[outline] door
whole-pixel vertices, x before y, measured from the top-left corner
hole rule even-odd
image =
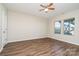
[[[2,11],[2,44],[4,47],[7,42],[7,13],[5,8],[3,6]]]
[[[1,22],[2,17],[1,6],[0,7],[0,52],[2,48],[2,27],[1,29],[2,26],[2,22],[1,24],[2,20]]]
[[[7,11],[5,7],[1,4],[0,5],[0,52],[1,52],[4,46],[7,42]]]

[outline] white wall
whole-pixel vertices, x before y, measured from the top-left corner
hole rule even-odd
[[[74,10],[76,11],[73,11],[60,15],[56,17],[54,17],[50,20],[44,19],[46,18],[37,17],[32,15],[24,14],[17,12],[12,11],[8,11],[8,42],[20,41],[25,40],[33,39],[37,38],[48,37],[55,38],[55,39],[67,42],[74,44],[75,44],[79,45],[79,10]],[[59,34],[54,34],[54,24],[55,20],[62,20],[62,25],[63,25],[63,20],[68,18],[72,18],[70,17],[75,17],[75,29],[74,33],[75,31],[74,35],[64,35],[63,32],[63,26],[62,26],[62,30],[60,31],[63,33]],[[49,37],[48,35],[49,32]]]
[[[79,10],[74,10],[76,11],[72,11],[61,15],[56,17],[53,17],[50,21],[49,26],[50,24],[50,36],[48,37],[54,38],[58,40],[64,41],[67,42],[74,44],[75,44],[79,45]],[[73,18],[71,17],[75,17],[75,28],[74,35],[64,35],[63,32],[63,20],[69,18]],[[54,22],[57,20],[61,20],[62,21],[62,25],[61,32],[63,33],[59,34],[54,34]]]
[[[47,36],[48,28],[47,30],[48,26],[48,20],[44,18],[38,17],[32,15],[26,14],[21,13],[12,11],[8,11],[8,42],[20,41],[25,40],[33,39],[38,38],[42,38],[47,37]]]

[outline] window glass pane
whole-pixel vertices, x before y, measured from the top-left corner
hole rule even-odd
[[[56,21],[55,24],[55,34],[60,34],[61,32],[61,21]]]

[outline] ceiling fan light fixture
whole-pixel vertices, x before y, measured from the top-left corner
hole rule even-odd
[[[48,8],[47,8],[43,11],[48,11]]]
[[[40,11],[45,11],[47,14],[47,12],[55,9],[53,6],[53,3],[50,3],[46,5],[41,4],[40,6],[44,9],[40,9]]]

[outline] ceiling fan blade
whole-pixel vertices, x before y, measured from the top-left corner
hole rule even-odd
[[[45,8],[47,7],[41,4],[40,6],[44,8]]]
[[[47,8],[50,10],[55,10],[55,8]]]
[[[40,11],[43,11],[45,9],[40,9]]]
[[[53,3],[51,3],[46,7],[49,7],[53,5]]]

